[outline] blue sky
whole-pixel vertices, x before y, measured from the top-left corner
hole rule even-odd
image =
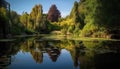
[[[52,4],[56,4],[56,5],[58,9],[59,10],[60,10],[62,16],[65,17],[67,14],[68,16],[73,6],[75,1],[80,1],[78,0],[5,0],[11,4],[11,10],[13,10],[17,12],[18,14],[22,14],[23,11],[26,12],[30,13],[33,7],[37,4],[41,4],[43,7],[43,12],[46,13],[47,13],[49,9]]]

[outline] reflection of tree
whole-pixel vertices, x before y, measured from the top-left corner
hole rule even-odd
[[[11,56],[13,55],[16,55],[20,50],[20,43],[21,45],[23,41],[20,40],[22,39],[17,39],[16,41],[12,42],[0,42],[0,69],[2,68],[3,69],[9,65],[11,64],[11,58],[12,60]]]
[[[79,62],[79,57],[82,56],[86,55],[85,54],[85,47],[82,41],[78,41],[70,40],[63,40],[62,42],[61,40],[60,47],[63,48],[64,48],[68,50],[69,51],[70,51],[72,58],[74,62],[74,66],[77,67],[78,66],[80,61]]]
[[[53,39],[53,41],[49,41],[48,43],[48,47],[47,45],[46,50],[48,54],[53,62],[56,62],[58,57],[59,57],[60,53],[60,47],[59,49],[60,45],[59,43],[61,42],[58,40],[54,41]]]
[[[14,42],[0,42],[0,53],[1,51],[0,56],[5,55],[15,55],[20,49],[20,47],[18,43]],[[16,44],[17,44],[17,45],[16,46]]]
[[[74,62],[74,66],[77,67],[77,66],[82,65],[81,68],[82,66],[84,67],[90,64],[86,64],[91,61],[88,60],[89,57],[86,56],[84,43],[81,41],[68,40],[54,41],[46,41],[48,40],[44,41],[40,40],[41,41],[37,41],[33,39],[30,39],[26,41],[22,44],[21,45],[21,49],[26,52],[30,52],[34,59],[37,63],[42,63],[43,61],[43,53],[48,53],[50,57],[53,62],[57,61],[57,57],[58,58],[60,54],[60,50],[63,48],[64,48],[70,51],[71,54]],[[80,64],[79,63],[80,61]]]
[[[95,68],[98,69],[120,69],[120,54],[116,53],[109,52],[109,53],[96,54],[95,57]]]
[[[106,65],[108,64],[104,63],[106,64],[102,64],[107,61],[108,62],[114,61],[113,56],[114,55],[114,57],[118,56],[114,54],[116,53],[116,54],[119,53],[120,46],[120,42],[116,41],[100,41],[94,40],[96,41],[84,41],[83,44],[85,45],[86,49],[86,54],[84,56],[80,56],[79,58],[80,64],[81,62],[80,66],[81,68],[86,69],[95,68],[97,64],[97,69],[103,69],[105,68],[100,68],[101,66],[102,65],[106,67],[108,67]],[[106,59],[108,59],[111,58],[113,59],[108,60]],[[104,69],[108,69],[110,68],[106,68]],[[109,54],[104,54],[107,53]],[[120,64],[120,61],[118,61],[119,62]],[[107,65],[110,66],[112,65]],[[104,62],[102,63],[100,62]],[[100,55],[101,54],[103,55]],[[106,56],[107,55],[109,56]],[[107,57],[109,58],[106,58]]]
[[[44,41],[43,41],[29,40],[25,42],[24,41],[23,45],[20,45],[23,47],[21,47],[23,51],[27,51],[26,50],[30,52],[34,59],[37,63],[42,63],[43,61],[43,53],[46,52],[48,53],[51,59],[51,60],[55,62],[57,59],[60,53],[59,49],[56,49],[58,48],[53,46],[55,45],[51,46],[49,45],[53,43],[54,45],[54,42]],[[48,49],[48,48],[52,50],[51,51],[49,50]],[[56,46],[56,43],[55,44]]]
[[[70,53],[72,57],[74,64],[75,67],[79,67],[78,66],[82,69],[89,69],[93,68],[94,69],[96,64],[97,65],[99,65],[96,67],[99,67],[100,63],[98,62],[101,62],[97,59],[101,59],[101,60],[104,58],[98,58],[105,55],[103,54],[107,52],[120,53],[120,42],[114,41],[82,41],[66,40],[56,40],[58,41],[50,40],[44,40],[36,41],[35,39],[31,38],[25,41],[23,39],[22,43],[19,39],[17,42],[12,42],[0,43],[0,68],[2,65],[2,67],[4,66],[5,68],[5,65],[2,64],[6,64],[6,66],[9,64],[11,63],[11,55],[13,55],[17,54],[18,51],[22,50],[24,52],[30,52],[33,57],[34,60],[38,63],[42,63],[43,61],[44,56],[43,55],[44,53],[48,53],[48,56],[49,54],[51,60],[54,62],[56,62],[58,58],[61,53],[60,54],[61,49],[65,49],[69,51],[70,51]],[[100,55],[101,53],[102,50],[102,55]],[[99,57],[95,56],[98,55],[99,55]]]
[[[97,53],[98,52],[102,50],[104,51],[102,51],[103,53],[108,52],[113,52],[120,53],[120,41],[101,41],[103,42],[99,43],[99,45],[94,48],[97,49]]]
[[[55,46],[57,46],[57,42],[59,41],[51,41],[53,42],[49,41],[40,41],[35,43],[38,45],[36,45],[39,50],[43,52],[47,52],[49,55],[52,61],[55,62],[60,54],[60,52],[58,48]]]
[[[2,55],[4,56],[0,56],[0,69],[4,69],[9,65],[11,64],[11,55]]]
[[[13,52],[14,48],[11,44],[10,42],[0,42],[0,68],[3,69],[7,67],[7,66],[11,64],[11,55],[13,54],[12,50]]]
[[[37,63],[42,63],[43,61],[43,53],[42,52],[32,51],[31,52],[31,53],[34,59]]]
[[[94,66],[93,58],[94,56],[94,51],[90,49],[93,49],[94,47],[95,46],[92,47],[93,44],[94,46],[94,41],[92,45],[91,42],[81,41],[68,40],[64,40],[66,41],[62,41],[60,44],[60,47],[63,48],[64,48],[70,51],[72,58],[74,62],[74,66],[77,67],[79,66],[81,69],[87,69],[95,67]],[[89,46],[86,46],[87,45]]]
[[[95,45],[97,46],[94,46],[95,51],[94,51],[95,53],[94,57],[95,65],[96,69],[113,69],[117,68],[118,69],[119,68],[120,60],[119,61],[120,55],[120,41],[102,41],[97,44]]]
[[[41,51],[42,48],[39,48],[42,46],[41,43],[35,42],[37,41],[33,38],[31,38],[25,41],[21,44],[21,50],[24,52],[30,52],[34,60],[38,63],[42,63],[43,61],[43,53]]]
[[[70,51],[74,62],[74,66],[77,67],[79,65],[79,61],[81,63],[79,60],[80,55],[81,56],[84,56],[85,54],[85,50],[84,52],[85,48],[85,47],[83,43],[82,42],[82,41],[78,42],[74,42],[76,43],[72,45],[75,47],[71,50]]]
[[[47,51],[50,57],[53,62],[56,62],[57,58],[59,57],[60,53],[59,49],[55,48],[47,48]]]
[[[56,61],[60,53],[60,51],[58,49],[54,48],[48,44],[49,42],[48,41],[34,41],[32,45],[34,46],[33,49],[29,49],[33,57],[35,59],[36,62],[41,63],[43,62],[43,54],[44,52],[47,52],[52,60],[52,61]],[[27,47],[31,47],[31,46],[27,46]],[[30,42],[29,42],[30,43]],[[30,45],[30,44],[29,44]],[[49,50],[48,49],[49,49]]]
[[[1,51],[0,56],[1,56],[5,54],[9,55],[8,54],[10,53],[12,49],[10,43],[4,42],[0,42],[0,53]]]
[[[34,41],[28,40],[24,42],[21,44],[21,50],[24,52],[28,52],[33,49],[33,51],[35,47],[34,46],[35,42],[34,44]]]
[[[102,50],[102,53],[110,52],[119,53],[120,51],[119,52],[120,47],[120,43],[115,41],[95,41],[97,40],[93,41],[82,41],[66,40],[56,40],[58,41],[50,40],[39,40],[41,41],[37,40],[37,41],[34,39],[28,39],[28,40],[21,42],[16,46],[17,42],[16,44],[14,43],[6,43],[0,44],[1,48],[0,46],[0,52],[3,52],[1,53],[0,54],[1,57],[3,55],[1,54],[12,55],[10,54],[15,55],[20,49],[24,52],[30,52],[33,57],[34,60],[38,63],[42,63],[43,61],[44,56],[43,55],[44,53],[48,53],[48,56],[49,54],[51,60],[56,63],[57,59],[61,53],[60,54],[61,49],[65,49],[69,51],[70,51],[70,53],[72,57],[74,64],[75,67],[79,67],[78,66],[82,69],[89,69],[93,68],[94,69],[96,63],[94,59],[96,55],[96,54],[100,55]],[[104,50],[106,51],[103,51]]]

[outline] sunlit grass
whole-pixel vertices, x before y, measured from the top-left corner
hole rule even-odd
[[[92,38],[92,37],[79,37],[79,36],[72,36],[73,35],[39,34],[39,35],[19,35],[19,36],[15,36],[15,37],[23,38],[23,37],[35,37],[38,38],[41,37],[40,39],[42,39],[42,40],[65,40],[66,39],[66,40],[81,40],[81,41],[94,41],[97,40],[97,41],[120,41],[120,39],[108,39],[108,38]],[[14,41],[15,39],[0,39],[0,42],[9,42],[9,41]],[[42,36],[42,37],[41,37]]]
[[[98,38],[86,37],[81,37],[77,36],[79,37],[75,36],[73,36],[67,35],[69,36],[63,35],[57,35],[47,34],[49,35],[44,35],[42,39],[46,39],[59,40],[65,39],[72,40],[76,40],[89,41],[98,40],[105,41],[103,40],[116,41],[120,41],[119,39],[114,39],[102,38]]]

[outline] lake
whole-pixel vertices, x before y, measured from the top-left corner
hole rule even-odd
[[[64,39],[60,40],[46,39],[45,40],[37,37],[33,37],[29,38],[18,38],[18,39],[14,41],[4,42],[0,42],[0,69],[120,69],[120,41],[104,40],[76,40]]]

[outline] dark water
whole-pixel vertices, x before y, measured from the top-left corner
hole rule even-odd
[[[26,38],[24,39],[19,39],[13,42],[0,42],[0,69],[120,69],[120,42],[118,41],[101,41],[97,40],[89,41],[84,41],[66,40],[41,40],[37,38]]]

